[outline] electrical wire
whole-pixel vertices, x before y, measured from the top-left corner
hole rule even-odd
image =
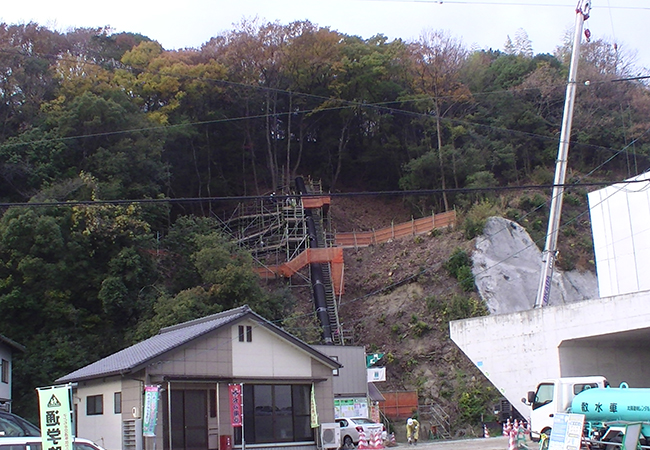
[[[185,204],[209,202],[241,202],[255,200],[269,200],[269,195],[253,195],[249,196],[192,197],[178,198],[116,199],[112,200],[49,201],[37,202],[0,202],[0,208],[9,208],[18,207],[25,208],[94,206],[111,205],[148,204]],[[417,197],[443,194],[476,193],[491,193],[509,191],[518,191],[550,189],[561,185],[550,185],[541,184],[537,185],[503,186],[472,188],[460,188],[405,190],[348,192],[340,192],[320,194],[313,193],[300,195],[305,198],[327,196],[332,198],[343,197],[391,197],[398,196],[405,197],[412,196]],[[565,189],[606,186],[610,186],[612,181],[600,181],[602,182],[572,183],[562,185]],[[275,194],[273,200],[278,201],[295,198],[292,194],[280,195]],[[622,182],[626,184],[643,183],[646,180],[632,180]]]

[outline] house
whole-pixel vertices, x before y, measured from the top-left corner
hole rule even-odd
[[[109,450],[171,449],[178,450],[214,449],[225,450],[242,445],[242,427],[232,427],[230,401],[230,385],[241,384],[243,393],[243,424],[245,448],[284,450],[316,450],[319,430],[311,427],[310,412],[312,388],[320,424],[334,421],[332,378],[333,370],[340,369],[342,365],[258,315],[247,306],[238,308],[162,329],[157,335],[80,369],[56,380],[57,384],[73,383],[73,396],[78,436],[93,440]],[[143,437],[142,429],[145,386],[159,386],[160,394],[153,437]]]
[[[315,345],[314,348],[329,357],[341,363],[343,367],[334,371],[333,383],[335,418],[344,417],[367,417],[380,422],[379,402],[384,400],[383,395],[372,382],[368,382],[368,374],[365,347],[361,346],[339,346]]]
[[[0,410],[11,412],[12,388],[12,373],[13,355],[16,351],[25,352],[25,347],[2,335],[0,335]]]

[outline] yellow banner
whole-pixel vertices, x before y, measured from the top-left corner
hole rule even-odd
[[[56,448],[58,450],[73,450],[73,439],[71,413],[71,385],[54,387],[37,388],[39,397],[40,423],[43,450],[48,450]]]
[[[319,422],[316,404],[314,384],[312,383],[311,389],[310,408],[311,428],[315,428],[319,426]]]

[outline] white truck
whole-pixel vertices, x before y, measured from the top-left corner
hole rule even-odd
[[[553,425],[554,415],[557,413],[565,413],[570,409],[573,400],[576,395],[585,390],[593,388],[604,388],[610,385],[603,376],[587,376],[583,377],[571,377],[548,379],[541,381],[537,386],[535,391],[528,392],[528,397],[521,400],[532,407],[530,419],[531,435],[531,440],[538,442],[542,433],[549,434]]]

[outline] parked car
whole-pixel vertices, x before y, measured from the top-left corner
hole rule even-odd
[[[362,417],[355,417],[349,418],[345,418],[339,418],[335,419],[341,428],[340,433],[341,443],[341,447],[345,449],[355,448],[353,447],[359,444],[359,433],[363,430],[367,440],[368,438],[369,440],[371,431],[381,431],[381,437],[383,441],[387,438],[387,434],[384,424],[374,422],[370,419]]]
[[[0,411],[0,438],[9,437],[33,436],[40,437],[40,429],[28,421],[17,415],[4,411]]]
[[[40,437],[10,437],[0,438],[0,450],[42,450],[42,438]],[[104,450],[103,448],[87,439],[79,438],[75,438],[74,443],[74,450]]]

